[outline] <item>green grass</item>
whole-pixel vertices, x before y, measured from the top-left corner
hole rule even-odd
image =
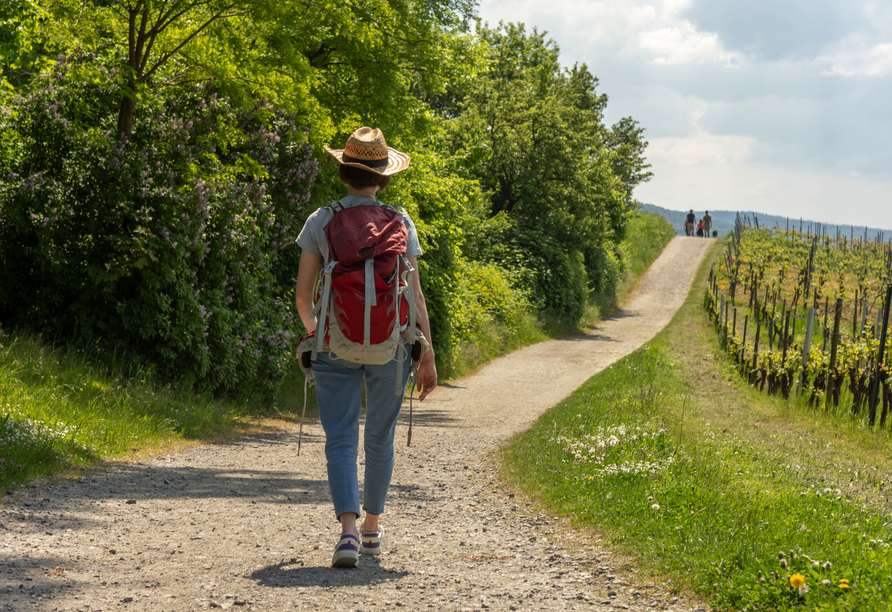
[[[892,597],[892,522],[887,487],[892,445],[886,432],[879,437],[852,424],[842,428],[803,406],[789,406],[763,396],[734,379],[699,305],[704,279],[702,270],[689,299],[670,326],[655,340],[591,379],[569,398],[547,413],[528,431],[514,438],[501,455],[506,480],[553,511],[573,517],[574,526],[596,528],[619,550],[637,556],[643,566],[666,578],[675,591],[691,590],[721,610],[887,610]],[[802,589],[791,587],[790,578],[798,573],[805,581]]]
[[[38,338],[8,333],[0,328],[0,488],[9,488],[35,477],[63,471],[73,466],[89,464],[100,458],[119,457],[151,446],[168,444],[185,439],[211,439],[243,421],[246,406],[235,402],[228,404],[187,392],[152,384],[149,372],[136,369],[98,367],[79,350],[54,348]]]
[[[663,250],[665,246],[676,234],[674,229],[659,215],[639,211],[630,216],[627,228],[627,234],[622,244],[627,253],[629,275],[629,279],[636,279],[642,275]]]

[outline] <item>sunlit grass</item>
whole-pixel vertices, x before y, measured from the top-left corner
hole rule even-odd
[[[0,331],[0,460],[0,485],[5,487],[24,482],[29,478],[62,470],[73,465],[85,464],[100,458],[121,456],[143,448],[182,438],[195,439],[215,436],[238,423],[244,406],[228,404],[189,392],[153,384],[148,372],[132,368],[99,367],[85,357],[84,353],[75,348],[54,348],[39,338]]]

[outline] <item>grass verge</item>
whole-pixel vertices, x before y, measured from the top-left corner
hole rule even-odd
[[[856,422],[843,426],[803,406],[764,397],[735,378],[700,307],[708,264],[702,267],[687,302],[668,327],[654,341],[599,374],[510,443],[500,455],[506,480],[555,512],[571,516],[575,526],[597,528],[618,549],[637,556],[643,566],[666,578],[676,591],[690,589],[721,610],[887,610],[892,597],[892,519],[888,485],[892,471],[892,441],[864,430]]]
[[[75,466],[89,464],[101,458],[116,457],[190,439],[214,440],[240,428],[245,422],[243,415],[249,411],[245,405],[217,401],[192,393],[152,384],[148,372],[97,367],[81,350],[53,348],[39,338],[8,333],[0,329],[0,488],[5,490],[33,478],[63,471]]]

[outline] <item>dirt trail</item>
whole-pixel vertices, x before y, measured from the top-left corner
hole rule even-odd
[[[691,610],[697,607],[671,596],[662,585],[645,585],[632,568],[584,534],[567,529],[565,522],[541,513],[499,487],[486,454],[524,427],[594,374],[647,341],[668,322],[686,296],[698,265],[712,241],[675,238],[643,279],[627,306],[588,334],[532,346],[495,361],[473,376],[438,388],[423,405],[416,404],[412,447],[405,448],[406,422],[398,428],[396,469],[385,516],[385,551],[379,558],[361,557],[358,569],[336,570],[328,567],[337,529],[327,490],[322,429],[316,422],[305,426],[302,455],[296,456],[297,427],[214,446],[198,447],[63,484],[39,485],[7,498],[0,508],[0,610],[31,611],[184,611],[218,607],[261,611],[298,610]]]

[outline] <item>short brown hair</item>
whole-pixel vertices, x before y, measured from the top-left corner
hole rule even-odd
[[[339,167],[339,177],[342,182],[358,190],[368,187],[379,187],[379,190],[383,192],[389,184],[391,177],[390,175],[383,175],[356,167],[341,164]]]

